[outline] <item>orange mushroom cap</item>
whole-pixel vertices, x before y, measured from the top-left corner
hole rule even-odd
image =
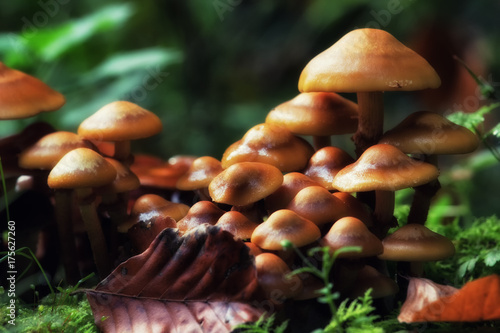
[[[341,149],[333,146],[329,146],[317,150],[313,156],[312,156],[303,172],[305,175],[316,181],[329,190],[333,190],[332,182],[336,174],[344,167],[354,162],[354,160],[348,153]]]
[[[345,35],[329,48],[318,55],[310,61],[302,71],[299,81],[299,91],[304,92],[321,91],[352,92],[395,91],[395,90],[408,91],[439,87],[441,83],[439,76],[426,60],[412,50],[408,48],[387,32],[383,30],[366,28],[353,30]]]
[[[126,101],[115,101],[104,106],[81,123],[78,129],[78,134],[88,139],[114,142],[119,141],[126,141],[150,137],[161,132],[162,128],[161,120],[153,113],[133,103]]]
[[[275,191],[282,184],[283,176],[280,170],[272,165],[256,162],[242,162],[232,165],[216,176],[209,185],[209,191],[210,195],[215,202],[233,205],[242,206],[259,201]]]
[[[53,111],[62,107],[65,103],[65,99],[63,95],[52,89],[47,85],[38,79],[22,72],[8,67],[0,61],[0,119],[18,119],[31,117],[42,112]]]
[[[114,167],[100,155],[96,152],[87,148],[77,148],[64,155],[54,167],[51,171],[48,177],[48,185],[52,188],[67,188],[65,189],[98,187],[110,184],[116,179],[116,171]]]
[[[310,93],[301,93],[294,98],[277,106],[269,112],[266,118],[266,123],[282,125],[295,134],[319,136],[326,136],[351,133],[355,132],[357,127],[357,104],[335,93],[315,92]]]
[[[209,156],[203,156],[194,160],[189,168],[177,181],[176,187],[181,190],[189,191],[208,187],[210,183],[216,175],[223,171],[221,164],[221,162],[214,158]]]

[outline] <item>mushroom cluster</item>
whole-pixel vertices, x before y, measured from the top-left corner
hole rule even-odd
[[[439,187],[437,154],[471,153],[478,145],[477,137],[466,129],[450,122],[437,113],[422,111],[411,114],[399,125],[385,132],[383,126],[383,91],[408,91],[439,87],[440,79],[428,62],[385,31],[374,29],[359,29],[350,32],[307,64],[299,78],[299,94],[270,111],[263,123],[253,126],[239,140],[228,146],[220,160],[213,157],[178,157],[167,162],[153,157],[139,156],[134,159],[130,151],[130,141],[156,134],[163,128],[160,120],[152,113],[130,102],[120,101],[110,103],[82,122],[76,134],[59,134],[57,144],[54,133],[35,142],[20,155],[20,167],[50,170],[47,183],[55,192],[64,191],[66,197],[74,196],[91,243],[97,269],[101,275],[108,273],[114,264],[117,237],[129,241],[132,253],[142,252],[163,228],[177,228],[181,234],[205,223],[218,226],[244,241],[256,259],[259,282],[266,297],[277,304],[291,298],[302,299],[316,296],[309,290],[322,287],[310,276],[287,279],[286,275],[293,269],[301,266],[301,259],[282,249],[282,241],[288,240],[301,250],[322,245],[334,250],[347,246],[361,247],[359,252],[344,252],[336,264],[332,277],[337,290],[346,296],[363,294],[363,288],[375,288],[374,295],[383,297],[396,292],[397,287],[384,270],[384,260],[414,262],[409,274],[422,275],[421,263],[453,256],[454,248],[450,240],[434,233],[424,226],[431,198]],[[394,192],[406,188],[416,188],[408,225],[400,227],[394,216]],[[330,136],[354,133],[352,153],[331,145]],[[60,232],[71,233],[70,214],[60,213]],[[357,104],[339,95],[346,92],[357,93]],[[103,142],[113,142],[112,149],[104,149]],[[33,162],[32,156],[39,156],[40,162]],[[47,150],[60,154],[47,156]],[[398,229],[388,236],[389,228]],[[372,279],[384,281],[373,285]],[[156,193],[143,193],[155,188]],[[127,195],[138,188],[133,197]]]

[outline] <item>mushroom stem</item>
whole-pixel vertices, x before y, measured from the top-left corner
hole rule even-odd
[[[407,223],[413,223],[420,224],[424,225],[427,219],[428,212],[431,204],[431,200],[441,187],[439,180],[436,179],[425,184],[414,188],[415,191],[409,214],[408,216]],[[424,155],[424,162],[427,162],[437,167],[438,165],[438,160],[437,155]]]
[[[374,215],[376,223],[376,234],[380,237],[384,237],[386,233],[391,226],[391,221],[392,223],[395,201],[395,191],[377,190],[375,193],[375,206]]]
[[[56,223],[57,223],[61,254],[67,282],[72,285],[77,283],[80,278],[80,275],[78,267],[78,260],[75,259],[77,254],[73,229],[71,215],[72,217],[72,194],[71,190],[61,189],[56,189],[54,192]]]
[[[331,146],[331,141],[330,136],[313,136],[313,145],[316,151],[320,150],[322,148],[326,147]]]
[[[131,152],[131,143],[130,139],[125,141],[119,141],[115,142],[115,147],[114,158],[122,163],[125,163],[128,159],[129,156]]]
[[[80,211],[85,227],[87,231],[94,259],[99,276],[103,279],[111,270],[111,263],[108,255],[108,251],[105,238],[99,218],[97,214],[95,202],[95,196],[91,188],[81,188],[76,190]]]
[[[358,128],[356,133],[354,134],[353,139],[356,149],[356,153],[358,157],[369,147],[377,143],[382,135],[383,131],[384,114],[383,111],[383,92],[377,92],[358,92],[357,97],[359,117],[358,118]]]

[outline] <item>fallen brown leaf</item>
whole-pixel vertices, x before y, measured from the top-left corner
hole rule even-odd
[[[104,332],[229,332],[235,325],[249,321],[255,321],[263,314],[262,310],[250,304],[256,295],[258,285],[255,266],[243,242],[234,240],[231,234],[217,227],[206,225],[201,225],[181,237],[175,229],[167,228],[160,233],[147,250],[121,264],[93,290],[86,292],[91,306],[97,326]]]

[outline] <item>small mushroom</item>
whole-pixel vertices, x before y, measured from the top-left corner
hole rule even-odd
[[[208,187],[213,178],[223,171],[220,161],[210,156],[203,156],[194,160],[187,171],[177,180],[176,187],[181,190],[186,191],[197,191],[201,200],[210,200],[210,196],[208,192]]]
[[[333,146],[329,146],[317,150],[313,156],[312,156],[303,172],[307,176],[316,181],[329,190],[334,190],[332,183],[334,178],[338,171],[339,171],[346,166],[354,162],[354,160],[348,153],[341,149]]]
[[[307,176],[302,173],[296,172],[291,172],[283,175],[283,181],[279,188],[275,191],[265,198],[265,205],[267,210],[271,213],[277,210],[285,208],[298,192],[304,188],[310,186],[321,186],[318,182],[313,180]]]
[[[310,93],[301,93],[294,98],[277,106],[269,112],[266,118],[266,123],[278,124],[284,126],[293,133],[299,135],[309,135],[313,136],[314,146],[316,150],[330,145],[330,136],[350,133],[354,133],[357,128],[357,118],[358,116],[357,105],[353,102],[335,93],[315,92]]]
[[[255,229],[259,224],[252,221],[240,212],[236,211],[228,211],[221,216],[215,225],[222,229],[227,231],[234,235],[235,237],[243,240],[247,240],[251,238],[252,234]]]
[[[185,233],[194,228],[202,224],[206,223],[211,225],[215,225],[219,219],[225,212],[225,211],[221,209],[212,202],[210,201],[199,201],[191,206],[188,211],[186,215],[181,219],[177,221],[177,227],[181,233]]]

